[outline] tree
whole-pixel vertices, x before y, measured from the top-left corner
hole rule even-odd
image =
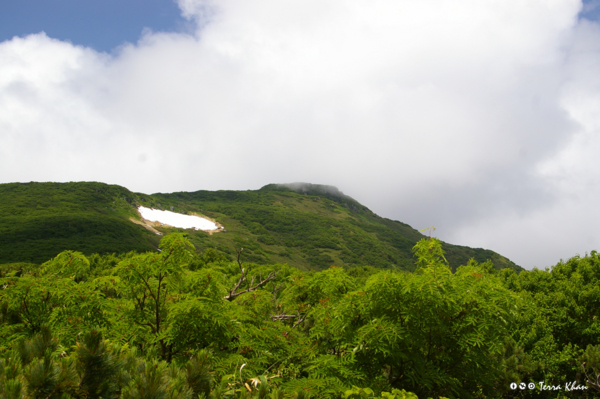
[[[51,326],[56,335],[63,338],[66,345],[75,344],[74,336],[92,327],[104,327],[109,324],[105,316],[107,304],[93,282],[86,281],[89,265],[87,258],[81,253],[70,251],[64,251],[51,260],[43,264],[39,273],[30,272],[20,276],[12,275],[1,280],[4,289],[0,291],[0,299],[5,319],[11,325],[3,331],[10,332],[3,338],[10,342],[23,336],[31,336],[41,331],[43,326]]]
[[[159,344],[162,359],[171,361],[173,353],[173,345],[168,343],[165,333],[168,327],[167,323],[169,305],[178,299],[177,293],[170,288],[177,285],[177,280],[184,270],[184,266],[192,259],[194,247],[183,234],[171,234],[164,237],[160,243],[160,253],[149,253],[132,257],[119,263],[115,269],[115,274],[121,278],[121,291],[130,301],[130,308],[129,317],[137,325],[140,332],[150,332],[150,342]]]
[[[338,353],[341,358],[349,356],[355,360],[348,363],[348,374],[353,370],[360,370],[374,386],[412,390],[420,396],[455,396],[463,398],[473,397],[479,391],[489,394],[497,393],[495,381],[502,368],[501,356],[505,337],[510,335],[520,303],[518,296],[502,286],[501,282],[487,272],[487,268],[474,264],[458,268],[455,275],[444,260],[439,240],[427,239],[418,243],[415,247],[419,269],[414,273],[381,272],[370,277],[362,290],[347,293],[338,303],[328,303],[328,310],[319,313],[311,334],[321,340],[322,331],[329,331],[329,353]]]

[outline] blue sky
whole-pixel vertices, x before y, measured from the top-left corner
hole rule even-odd
[[[493,249],[526,268],[551,266],[559,260],[600,248],[600,187],[600,45],[599,0],[500,0],[285,0],[0,0],[0,183],[20,181],[100,181],[147,193],[229,189],[257,189],[269,183],[305,182],[334,185],[380,215],[409,224],[418,229],[434,225],[439,238],[450,243]]]
[[[93,48],[98,51],[109,52],[125,42],[136,43],[145,27],[155,31],[179,32],[189,29],[189,24],[180,14],[180,10],[174,0],[0,0],[0,41],[8,40],[15,36],[22,36],[43,31],[50,37]],[[580,16],[593,20],[600,19],[600,0],[584,0],[584,10]]]
[[[148,28],[154,31],[180,31],[186,28],[186,22],[180,15],[180,10],[173,0],[5,0],[0,2],[0,41],[8,40],[15,36],[22,36],[43,31],[50,37],[93,48],[99,51],[109,52],[125,42],[136,43],[143,29]]]
[[[583,0],[584,6],[582,12],[580,16],[590,20],[596,21],[600,20],[600,0]]]

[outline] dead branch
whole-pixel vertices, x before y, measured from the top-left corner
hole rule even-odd
[[[307,316],[308,313],[305,313],[303,317],[298,319],[298,321],[291,327],[294,328],[296,327],[304,321]]]
[[[236,250],[238,254],[237,261],[239,266],[241,270],[241,275],[238,281],[234,287],[230,290],[228,295],[224,297],[227,300],[231,301],[237,297],[245,293],[253,291],[264,285],[270,281],[274,280],[281,271],[271,272],[264,280],[261,273],[259,276],[259,281],[256,285],[255,282],[257,275],[253,276],[248,288],[242,291],[237,291],[243,283],[247,281],[247,270],[243,268],[240,260],[241,252],[243,251],[243,247],[239,250]]]
[[[594,382],[589,376],[586,369],[586,362],[584,362],[581,366],[585,375],[587,380],[587,384],[591,386],[597,390],[600,390],[600,374],[595,376],[597,377],[596,378]],[[597,370],[593,370],[594,372]]]
[[[236,251],[238,255],[237,258],[237,262],[241,270],[243,271],[242,266],[242,264],[240,260],[241,253],[243,250],[243,248],[240,248],[239,251],[236,247]]]
[[[271,320],[276,321],[284,321],[292,319],[298,319],[294,325],[291,327],[294,328],[296,327],[304,321],[307,316],[307,314],[305,314],[301,317],[299,312],[296,312],[296,315],[289,315],[283,314],[270,316]]]
[[[225,298],[226,299],[231,301],[234,297],[239,295],[240,294],[236,295],[235,294],[239,288],[246,280],[246,270],[242,268],[241,270],[241,274],[240,278],[237,283]]]
[[[284,282],[273,287],[272,291],[271,292],[273,296],[273,298],[271,301],[275,303],[277,299],[277,294],[280,292],[284,285]]]
[[[237,291],[242,284],[247,281],[246,274],[247,273],[245,269],[242,269],[242,274],[240,278],[237,283],[227,296],[223,297],[227,300],[231,301],[237,297],[245,293],[254,291],[269,282],[275,279],[280,272],[280,271],[275,272],[271,272],[265,279],[262,279],[262,275],[260,275],[259,282],[255,284],[256,276],[253,276],[248,289],[241,291]]]
[[[296,315],[292,315],[280,314],[281,315],[276,315],[270,316],[271,320],[276,321],[283,321],[296,318],[297,317]]]

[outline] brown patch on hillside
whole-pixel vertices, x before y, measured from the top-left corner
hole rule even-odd
[[[162,233],[155,229],[154,228],[153,226],[159,225],[161,224],[156,224],[153,222],[148,221],[144,219],[140,220],[138,220],[130,216],[129,220],[134,223],[142,226],[154,233],[158,235],[162,235]]]

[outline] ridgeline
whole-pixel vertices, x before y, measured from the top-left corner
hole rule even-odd
[[[225,231],[214,233],[161,226],[154,227],[162,233],[186,232],[199,253],[211,247],[233,260],[237,255],[236,249],[243,248],[243,261],[261,264],[285,263],[303,270],[321,270],[333,265],[344,267],[369,266],[386,269],[415,270],[412,247],[424,236],[407,224],[381,217],[334,187],[304,183],[271,184],[254,191],[200,191],[150,195],[132,192],[123,187],[94,182],[50,183],[0,183],[0,263],[26,263],[41,264],[65,250],[79,251],[87,255],[92,254],[156,251],[160,237],[140,224],[141,218],[137,210],[139,205],[188,214],[202,214],[225,226]],[[491,259],[497,268],[523,269],[494,251],[442,243],[446,258],[453,269],[473,258],[480,263]]]

